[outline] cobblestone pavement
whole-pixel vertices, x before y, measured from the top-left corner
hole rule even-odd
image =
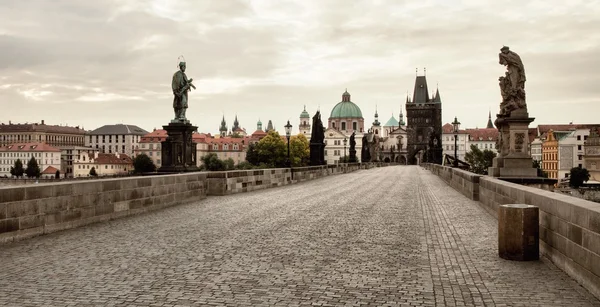
[[[0,305],[19,306],[178,306],[201,305],[242,306],[297,306],[301,305],[338,306],[600,306],[598,301],[566,275],[547,261],[531,262],[510,262],[497,257],[497,222],[474,202],[457,193],[432,174],[416,166],[398,166],[374,169],[324,178],[291,186],[223,197],[212,197],[196,203],[169,208],[161,211],[48,235],[0,247]]]

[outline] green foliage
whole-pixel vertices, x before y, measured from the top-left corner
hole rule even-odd
[[[532,165],[537,171],[537,177],[549,178],[547,172],[544,171],[541,166],[541,161],[535,160],[534,159]]]
[[[19,159],[17,159],[14,164],[14,165],[11,169],[11,175],[18,177],[22,177],[25,172],[22,161]]]
[[[213,153],[210,153],[205,156],[201,158],[204,167],[203,168],[209,171],[224,171],[231,170],[235,169],[235,164],[232,158],[229,158],[225,160],[222,160],[218,158],[217,154]]]
[[[37,162],[35,158],[33,157],[31,157],[27,164],[27,168],[25,171],[26,175],[30,178],[39,178],[40,176],[41,171]]]
[[[95,167],[92,167],[90,170],[89,175],[94,177],[98,176],[97,171],[96,173]]]
[[[255,160],[253,164],[258,165],[263,164],[270,168],[275,167],[285,167],[285,165],[287,154],[287,145],[285,141],[281,138],[278,132],[272,130],[254,146],[255,153],[251,153],[254,157],[247,161]]]
[[[237,132],[235,132],[231,134],[231,137],[234,138],[243,138],[243,136]]]
[[[251,143],[248,147],[246,153],[246,161],[251,164],[254,165],[259,165],[260,163],[257,148],[256,150],[256,145],[253,143]]]
[[[310,155],[309,142],[304,134],[299,134],[290,138],[290,158],[292,166],[295,167],[307,166],[310,161]],[[286,149],[286,155],[287,153],[287,147]]]
[[[492,166],[493,158],[497,156],[494,152],[486,149],[482,151],[475,145],[471,145],[471,151],[466,153],[465,159],[470,165],[470,171],[474,173],[481,174],[487,174],[488,168]]]
[[[247,170],[256,168],[256,166],[251,163],[247,161],[241,161],[236,167],[236,169],[243,170]]]
[[[577,188],[583,185],[583,183],[588,181],[590,177],[590,175],[587,169],[579,167],[575,167],[570,170],[570,172],[569,179],[570,177],[569,185],[572,187]]]
[[[139,155],[138,155],[133,159],[134,173],[144,173],[153,172],[157,169],[150,157],[145,154],[141,154]]]

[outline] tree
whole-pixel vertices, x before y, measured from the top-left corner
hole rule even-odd
[[[493,159],[497,154],[487,149],[482,152],[475,144],[470,146],[471,151],[466,153],[465,159],[470,165],[470,171],[479,174],[487,174],[488,168],[492,166]]]
[[[225,171],[227,167],[225,162],[219,159],[216,153],[209,153],[201,158],[202,161],[205,168],[210,171]]]
[[[304,134],[299,134],[290,138],[290,158],[292,166],[297,167],[306,166],[309,164],[310,156],[309,142]],[[287,155],[287,149],[286,152]]]
[[[243,170],[255,169],[255,165],[247,161],[241,161],[236,167],[236,169]]]
[[[251,164],[254,165],[259,165],[260,161],[259,160],[258,152],[256,148],[256,144],[252,143],[248,146],[246,153],[246,161]]]
[[[35,158],[33,157],[31,157],[27,164],[27,168],[25,171],[26,174],[28,178],[39,178],[40,176],[41,171],[37,162]]]
[[[537,177],[549,178],[547,172],[544,171],[541,166],[541,161],[535,160],[534,159],[532,165],[537,171]]]
[[[285,141],[281,138],[278,132],[272,130],[263,138],[256,144],[255,149],[257,154],[258,166],[262,163],[266,164],[269,167],[285,167],[285,164],[287,156],[287,145]]]
[[[15,176],[16,177],[22,177],[25,171],[23,168],[23,165],[21,160],[19,159],[17,159],[14,164],[14,165],[11,169],[11,175]]]
[[[95,167],[92,167],[90,170],[89,175],[93,177],[94,177],[98,176],[97,171],[96,173]]]
[[[590,175],[587,169],[579,167],[575,167],[570,170],[570,174],[569,177],[570,179],[569,184],[571,187],[578,188],[583,185],[583,183],[588,181],[590,177]]]
[[[134,173],[144,173],[153,172],[157,169],[150,157],[145,154],[139,154],[133,159]]]

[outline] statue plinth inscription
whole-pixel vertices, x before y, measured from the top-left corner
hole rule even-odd
[[[502,100],[495,124],[499,132],[497,144],[498,155],[493,161],[493,166],[488,169],[488,174],[495,177],[537,177],[537,171],[532,165],[532,159],[529,152],[529,133],[528,128],[530,123],[534,121],[534,118],[530,118],[527,111],[524,86],[526,79],[523,64],[520,58],[516,53],[511,51],[506,46],[501,49],[501,53],[499,54],[500,64],[506,66],[507,70],[504,76],[499,77]]]
[[[193,134],[198,128],[192,125],[186,117],[186,111],[188,107],[188,92],[195,87],[192,83],[192,79],[187,79],[185,73],[186,63],[182,60],[179,64],[180,70],[173,75],[172,82],[172,88],[174,96],[173,105],[175,117],[169,124],[163,127],[167,132],[167,139],[161,143],[161,167],[157,170],[160,172],[183,172],[198,171],[196,156],[196,143],[193,142]]]

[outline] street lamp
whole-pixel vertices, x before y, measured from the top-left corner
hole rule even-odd
[[[452,121],[453,128],[455,145],[454,148],[454,167],[458,167],[457,148],[457,144],[458,134],[459,130],[460,122],[458,122],[456,115],[453,123]]]
[[[290,138],[291,134],[292,126],[288,120],[286,125],[284,126],[287,140],[287,146],[288,150],[287,155],[287,159],[286,163],[289,168],[291,166],[290,157]]]
[[[347,163],[346,150],[347,140],[346,136],[343,141],[344,147],[344,162]]]

